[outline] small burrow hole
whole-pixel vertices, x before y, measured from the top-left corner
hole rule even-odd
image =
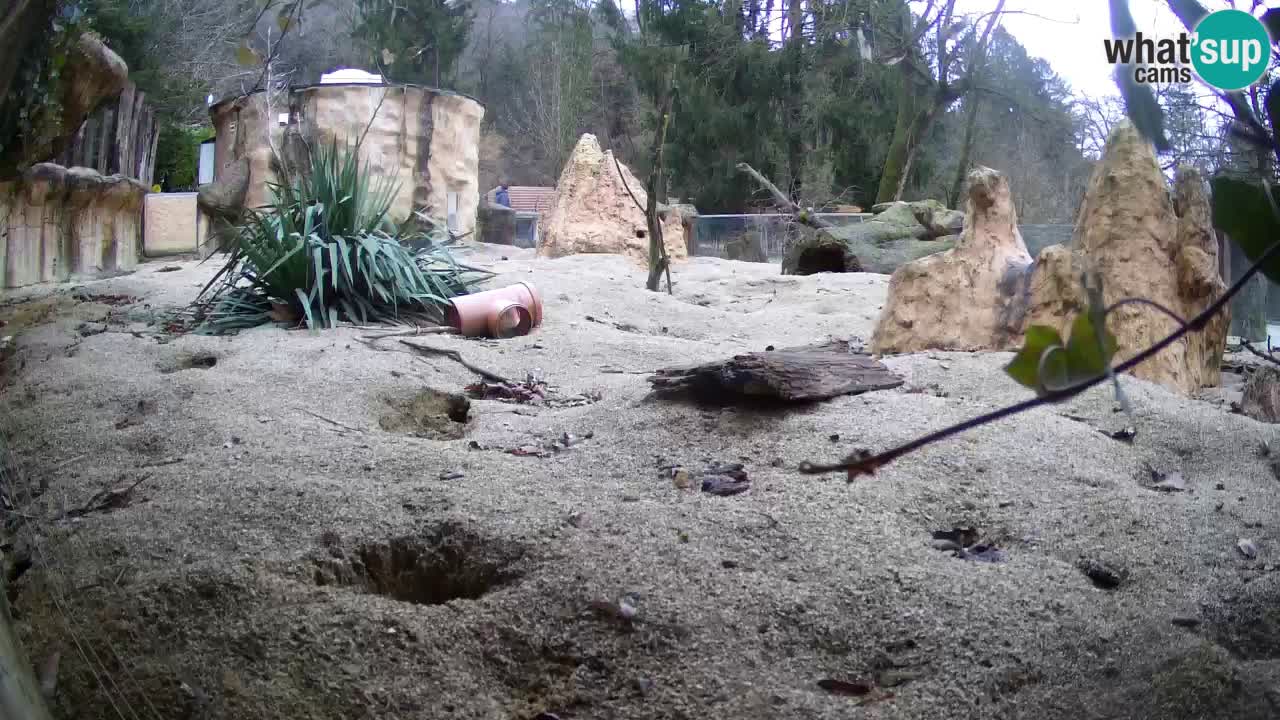
[[[444,524],[425,534],[399,537],[388,541],[361,543],[349,549],[328,545],[316,564],[314,579],[317,584],[355,587],[367,592],[414,604],[437,605],[460,599],[477,599],[517,579],[520,575],[512,567],[523,555],[523,548],[517,544],[492,538],[473,532],[458,524]]]
[[[168,374],[190,369],[211,369],[217,364],[217,356],[211,353],[204,352],[184,354],[157,363],[158,370],[163,374]]]
[[[383,409],[379,417],[379,425],[384,431],[442,440],[459,439],[465,434],[470,417],[470,400],[462,395],[438,391],[428,388],[406,397],[398,396],[386,396],[382,398]]]

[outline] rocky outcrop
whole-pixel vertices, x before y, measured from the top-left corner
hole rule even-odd
[[[346,85],[317,85],[275,95],[271,105],[263,92],[221,102],[209,109],[217,133],[214,159],[220,175],[239,163],[247,163],[248,178],[242,206],[261,207],[271,198],[268,183],[278,180],[272,149],[273,143],[290,165],[300,165],[306,148],[335,143],[340,147],[360,141],[360,159],[373,175],[394,179],[398,188],[389,213],[393,222],[407,221],[419,210],[442,222],[452,214],[454,232],[462,236],[474,231],[480,197],[478,180],[480,124],[485,110],[476,100],[454,93],[414,86]]]
[[[136,266],[141,246],[141,221],[142,205],[147,189],[136,181],[117,175],[103,176],[88,168],[66,168],[44,162],[31,167],[20,180],[0,184],[0,241],[0,287],[10,288],[74,278],[90,278],[130,271]]]
[[[1071,321],[1086,303],[1080,285],[1081,272],[1091,266],[1102,279],[1105,302],[1110,305],[1127,298],[1145,298],[1189,319],[1204,310],[1226,288],[1218,269],[1217,245],[1210,221],[1210,209],[1205,180],[1194,168],[1179,167],[1171,192],[1151,147],[1130,124],[1124,124],[1113,133],[1088,188],[1071,247],[1053,246],[1043,252],[1032,277],[1027,324],[1050,325],[1067,338]],[[1192,333],[1133,370],[1134,375],[1186,394],[1220,383],[1220,364],[1230,319],[1223,311],[1200,333]],[[1175,331],[1176,321],[1149,306],[1134,304],[1119,307],[1108,316],[1108,328],[1117,338],[1119,350],[1115,362],[1120,363]]]
[[[964,214],[949,210],[935,200],[912,202],[895,202],[878,205],[876,215],[871,219],[858,223],[804,232],[797,241],[789,245],[782,262],[782,274],[806,275],[825,272],[869,272],[889,274],[908,262],[950,249],[954,246],[955,237],[963,228]]]
[[[1007,179],[995,170],[979,167],[969,175],[969,194],[963,233],[952,249],[908,262],[892,273],[886,303],[870,343],[873,352],[882,354],[912,352],[928,349],[969,350],[1008,348],[1020,337],[1022,324],[1022,293],[1032,262],[1018,231],[1016,213]]]
[[[909,263],[893,274],[887,302],[871,343],[876,353],[912,352],[928,348],[960,350],[1008,350],[1020,345],[1020,335],[1032,324],[1052,326],[1066,339],[1076,316],[1088,306],[1081,275],[1090,268],[1102,279],[1104,300],[1108,307],[1127,297],[1148,299],[1186,319],[1201,313],[1226,288],[1218,272],[1217,245],[1210,223],[1210,209],[1205,180],[1193,168],[1179,168],[1171,191],[1150,146],[1131,125],[1123,125],[1112,135],[1088,188],[1071,244],[1047,246],[1033,265],[1019,233],[1007,182],[996,172],[982,168],[970,176],[970,196],[964,232],[955,250]],[[1218,384],[1229,316],[1221,312],[1202,332],[1190,334],[1134,370],[1134,375],[1186,394]],[[1116,308],[1108,317],[1108,328],[1117,338],[1119,350],[1114,362],[1122,362],[1174,332],[1178,324],[1171,318],[1147,305],[1131,304]]]
[[[639,208],[646,205],[648,197],[643,184],[625,166],[615,161],[612,151],[603,152],[593,134],[584,134],[576,145],[559,178],[555,200],[546,218],[545,229],[537,251],[539,256],[556,257],[577,254],[599,253],[622,254],[640,263],[647,263],[649,242],[645,213]],[[687,257],[685,237],[679,213],[669,208],[662,208],[663,243],[670,258],[679,260]]]
[[[61,70],[56,88],[56,114],[39,114],[35,120],[38,126],[21,136],[9,147],[0,148],[0,174],[15,178],[16,171],[33,164],[57,158],[67,147],[90,113],[104,100],[120,94],[128,79],[128,68],[124,61],[106,46],[96,34],[85,31],[76,40],[76,44],[67,55],[65,67]],[[0,39],[8,33],[0,31]]]

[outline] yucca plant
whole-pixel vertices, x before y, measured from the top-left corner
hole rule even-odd
[[[217,334],[259,325],[279,316],[279,306],[288,307],[312,329],[336,326],[342,319],[359,324],[408,320],[440,322],[447,299],[467,293],[475,283],[485,279],[456,264],[436,225],[430,234],[393,224],[388,213],[399,186],[392,180],[371,174],[368,164],[361,165],[356,147],[332,145],[309,151],[308,165],[288,182],[270,184],[271,202],[264,210],[251,210],[238,230],[228,261],[218,275],[225,282],[206,298],[209,288],[200,294],[205,308],[201,332]],[[415,253],[409,245],[425,245],[425,249]]]

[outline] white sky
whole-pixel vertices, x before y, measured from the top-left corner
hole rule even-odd
[[[1118,94],[1111,75],[1113,67],[1106,62],[1102,42],[1110,36],[1109,0],[1009,0],[1006,4],[1006,11],[1022,11],[1030,14],[1011,13],[1004,18],[1003,25],[1027,50],[1029,55],[1046,60],[1060,76],[1068,82],[1078,94],[1092,97]],[[1181,24],[1168,8],[1165,0],[1130,0],[1131,9],[1139,29],[1148,34],[1167,36],[1182,30]],[[994,6],[994,0],[959,0],[956,7],[970,13],[989,12]]]

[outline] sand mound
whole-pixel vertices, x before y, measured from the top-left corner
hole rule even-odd
[[[602,151],[594,135],[584,134],[575,147],[557,183],[557,194],[546,220],[546,229],[538,249],[538,255],[553,257],[593,253],[622,254],[642,264],[647,261],[649,243],[644,212],[636,206],[646,206],[647,196],[644,185],[626,166],[616,162],[612,151]],[[671,259],[683,259],[687,256],[682,225],[676,212],[668,212],[662,222],[664,243]]]

